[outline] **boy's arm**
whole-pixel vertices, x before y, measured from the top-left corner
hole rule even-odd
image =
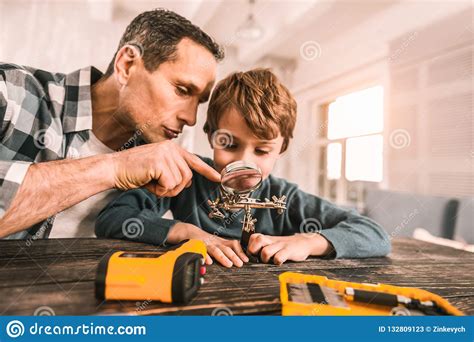
[[[97,237],[116,238],[160,245],[166,242],[169,230],[179,221],[171,219],[167,219],[160,217],[170,208],[171,198],[159,198],[147,190],[143,189],[134,189],[123,193],[100,212],[96,221],[95,230]]]
[[[201,239],[207,244],[208,252],[206,263],[212,264],[211,256],[221,264],[227,267],[236,266],[240,267],[249,260],[242,250],[237,240],[227,240],[206,232],[197,226],[176,220],[166,219],[161,217],[169,208],[173,209],[173,198],[158,198],[145,189],[135,189],[123,193],[115,200],[102,210],[96,221],[95,232],[98,237],[115,238],[160,245],[166,242],[175,244],[187,239]]]
[[[390,241],[388,236],[381,226],[372,220],[359,214],[354,210],[345,210],[327,201],[304,192],[295,188],[288,198],[288,208],[285,214],[285,227],[289,228],[290,234],[301,233],[318,233],[325,238],[331,243],[334,250],[331,256],[338,258],[358,258],[384,256],[390,252]]]

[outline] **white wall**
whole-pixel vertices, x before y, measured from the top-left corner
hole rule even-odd
[[[42,2],[38,1],[0,1],[0,60],[23,65],[28,65],[52,71],[63,72],[70,72],[92,64],[104,71],[114,53],[121,35],[128,23],[102,20],[92,18],[93,13],[86,2],[70,1]]]
[[[388,106],[390,99],[390,73],[389,66],[393,57],[390,52],[389,45],[394,39],[402,37],[416,29],[420,30],[424,27],[460,12],[472,10],[469,3],[463,2],[402,2],[388,9],[327,44],[320,46],[320,57],[313,60],[298,59],[298,66],[293,76],[293,91],[298,101],[299,110],[298,115],[302,119],[297,128],[294,141],[285,158],[284,175],[291,180],[300,184],[303,189],[313,193],[320,193],[317,185],[319,156],[317,139],[314,139],[314,132],[320,131],[320,127],[326,123],[318,121],[318,109],[320,105],[328,103],[340,95],[376,84],[383,84],[385,91],[385,122],[389,122],[391,113]],[[399,183],[394,181],[390,185],[390,161],[387,153],[385,156],[383,188],[397,190]],[[411,185],[411,191],[425,193],[429,193],[429,187],[423,188]],[[390,146],[386,135],[384,151],[388,151]],[[403,46],[403,40],[399,40],[396,44]],[[470,27],[472,38],[472,21]],[[385,135],[391,133],[386,129]],[[443,194],[448,195],[449,189]],[[401,190],[407,190],[408,185]],[[466,22],[459,24],[466,26]],[[303,149],[303,153],[298,152]]]

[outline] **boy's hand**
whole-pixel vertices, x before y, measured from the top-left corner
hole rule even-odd
[[[304,261],[310,256],[319,256],[328,254],[332,248],[331,244],[322,236],[318,234],[298,234],[290,236],[272,236],[255,233],[250,236],[248,250],[251,254],[258,255],[260,252],[260,256],[263,262],[268,263],[272,257],[275,264],[280,265],[287,261]]]
[[[207,246],[207,250],[208,254],[206,260],[206,264],[211,265],[213,262],[212,258],[216,259],[220,264],[226,267],[231,267],[234,265],[238,267],[242,267],[244,262],[248,262],[249,260],[242,249],[239,240],[228,240],[206,232],[194,225],[186,223],[180,222],[173,226],[171,230],[169,231],[167,241],[174,244],[187,239],[201,239]]]
[[[243,251],[239,240],[229,240],[207,233],[205,233],[209,236],[202,240],[207,244],[208,258],[210,260],[206,260],[206,263],[212,264],[212,259],[208,256],[211,256],[215,259],[222,265],[226,267],[231,267],[234,265],[238,267],[242,267],[244,263],[249,261],[249,258],[246,256],[244,251]]]

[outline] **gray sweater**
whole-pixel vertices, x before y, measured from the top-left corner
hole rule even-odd
[[[166,242],[168,231],[178,222],[191,223],[212,234],[231,239],[240,239],[242,231],[243,210],[235,213],[228,213],[225,219],[209,218],[210,208],[207,199],[216,199],[219,193],[219,184],[211,182],[194,171],[192,185],[173,198],[159,198],[145,189],[137,189],[124,192],[100,212],[96,222],[95,233],[99,237],[119,238],[160,245]],[[287,195],[287,209],[281,216],[273,209],[253,209],[253,216],[257,219],[256,232],[275,236],[286,236],[298,233],[319,231],[334,247],[334,253],[329,257],[344,258],[360,258],[384,256],[390,252],[390,241],[388,235],[376,222],[353,211],[343,209],[323,199],[299,190],[297,185],[270,175],[252,195],[252,197],[261,199]],[[161,216],[168,210],[172,211],[174,219],[166,219]],[[209,165],[214,166],[211,159],[202,158]]]

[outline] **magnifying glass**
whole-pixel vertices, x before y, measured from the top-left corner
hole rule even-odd
[[[248,245],[250,237],[255,231],[255,225],[257,220],[252,214],[251,209],[276,209],[280,215],[286,208],[286,196],[273,196],[269,199],[265,198],[265,201],[261,201],[257,198],[251,198],[251,194],[261,186],[263,179],[262,170],[255,164],[248,161],[239,160],[229,164],[221,171],[221,185],[220,183],[221,196],[214,200],[207,200],[210,207],[209,217],[214,218],[225,219],[225,215],[221,210],[234,212],[244,210],[244,216],[242,220],[242,228],[241,245],[245,252]],[[258,262],[258,256],[254,256],[247,254],[252,262]]]
[[[258,166],[252,162],[239,160],[229,164],[221,171],[221,188],[224,193],[231,195],[247,196],[260,187],[262,183],[262,172]]]

